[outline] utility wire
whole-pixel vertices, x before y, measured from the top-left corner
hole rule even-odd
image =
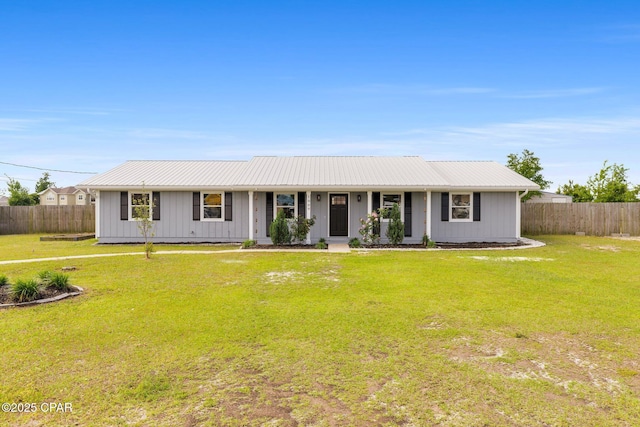
[[[22,165],[6,162],[4,162],[0,161],[0,164],[10,165],[11,166],[27,168],[45,171],[54,172],[66,173],[83,174],[97,174],[97,172],[88,172],[74,171],[62,170],[46,168],[42,168],[38,167]]]

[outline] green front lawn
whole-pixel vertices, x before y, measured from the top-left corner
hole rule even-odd
[[[640,424],[640,241],[555,236],[542,238],[548,247],[515,251],[455,251],[319,253],[239,253],[156,255],[149,261],[136,257],[77,259],[70,281],[87,289],[84,296],[45,306],[0,311],[1,373],[0,402],[72,403],[73,412],[0,413],[0,425],[283,426],[464,426],[503,425],[630,426]],[[12,278],[29,278],[40,270],[61,268],[62,261],[0,266],[0,273]],[[58,242],[57,256],[83,252],[72,242]],[[14,252],[4,235],[0,240],[0,259],[10,259]],[[34,253],[52,242],[36,243]]]

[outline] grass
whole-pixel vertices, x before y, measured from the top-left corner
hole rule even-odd
[[[144,255],[144,244],[104,245],[97,245],[97,239],[92,239],[74,242],[62,241],[55,241],[41,242],[39,239],[41,235],[0,235],[0,260],[14,260],[95,254],[126,253],[139,252]],[[198,245],[194,244],[172,245],[154,244],[154,251],[187,251],[204,250],[211,251],[229,249],[237,249],[240,245]]]
[[[0,425],[203,425],[430,426],[535,425],[628,426],[640,424],[640,328],[637,302],[640,298],[640,242],[598,238],[544,237],[547,247],[520,251],[465,251],[318,253],[241,253],[156,255],[150,260],[126,257],[73,260],[78,269],[70,273],[71,281],[86,289],[85,295],[51,305],[0,311],[0,342],[2,346],[0,396],[2,402],[72,402],[73,413],[0,414]],[[0,266],[0,273],[12,277],[28,277],[43,269],[54,271],[63,266],[59,261]],[[63,242],[60,251],[76,251],[75,242]]]

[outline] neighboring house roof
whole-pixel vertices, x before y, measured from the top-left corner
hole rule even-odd
[[[86,192],[82,189],[74,186],[67,186],[69,187],[58,188],[54,187],[50,187],[38,193],[40,196],[48,191],[51,191],[57,194],[74,194],[78,192]]]
[[[524,203],[573,203],[572,196],[550,192],[542,191],[540,195],[533,196]]]
[[[4,196],[0,196],[0,206],[8,206],[8,197]]]
[[[384,157],[362,156],[336,157],[324,156],[302,156],[298,157],[255,157],[249,161],[128,161],[106,172],[83,181],[77,187],[97,189],[138,189],[143,186],[149,189],[168,189],[231,188],[238,190],[265,189],[279,187],[303,187],[311,189],[348,188],[402,188],[419,190],[456,188],[513,190],[540,189],[537,185],[504,166],[494,162],[428,162],[417,156],[407,157]]]

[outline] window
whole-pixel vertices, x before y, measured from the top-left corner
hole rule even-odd
[[[472,201],[473,199],[471,193],[450,193],[450,220],[453,221],[465,222],[469,222],[473,221],[473,205]]]
[[[296,215],[296,211],[295,194],[276,194],[275,212],[274,215],[275,217],[281,211],[283,211],[286,218],[294,218]]]
[[[387,215],[389,214],[394,204],[398,204],[402,219],[403,215],[403,207],[401,201],[401,194],[386,194],[382,193],[381,196],[381,200],[382,204],[381,208],[387,209]],[[389,221],[389,218],[383,218],[382,221],[385,222]]]
[[[202,216],[201,216],[204,221],[220,221],[224,220],[224,192],[217,192],[205,193],[201,193],[202,201],[201,205],[202,207]]]
[[[46,197],[46,200],[49,201],[54,201],[55,199],[54,195],[50,193],[48,193]]]
[[[146,212],[150,220],[152,217],[152,207],[150,204],[151,197],[151,193],[138,193],[131,192],[129,195],[129,220],[135,220],[142,217]]]
[[[77,197],[78,200],[80,201],[84,200],[84,198],[82,194],[79,194]]]

